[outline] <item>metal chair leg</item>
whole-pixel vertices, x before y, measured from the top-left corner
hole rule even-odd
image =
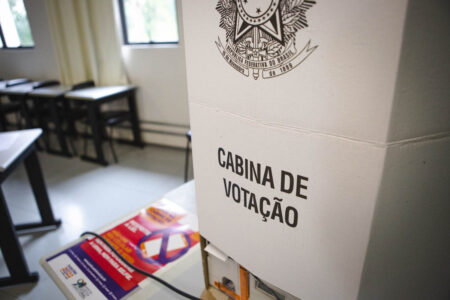
[[[73,141],[73,140],[75,137],[70,135],[70,124],[66,122],[65,121],[63,127],[64,137],[65,139],[71,149],[72,153],[74,156],[78,156],[78,153]]]
[[[0,131],[7,131],[6,116],[1,111],[0,114]]]
[[[23,129],[22,128],[22,122],[20,114],[20,112],[17,112],[15,115],[16,120],[16,124],[17,124],[19,130]]]
[[[48,151],[50,150],[50,134],[48,130],[48,128],[46,128],[44,132],[43,138],[45,150]]]
[[[74,156],[78,156],[78,153],[71,137],[67,136],[66,137],[67,141],[72,151],[72,153]]]
[[[87,154],[87,139],[88,129],[88,125],[86,124],[85,123],[84,134],[82,138],[83,138],[83,153],[85,157]]]
[[[116,154],[113,143],[113,127],[110,127],[110,136],[108,138],[109,143],[113,157],[114,160],[116,164],[117,163],[118,163],[117,155]]]
[[[49,151],[50,149],[50,136],[49,127],[48,127],[46,122],[42,121],[42,123],[40,120],[39,124],[42,129],[43,129],[44,133],[42,136],[43,141],[44,143],[44,147],[46,151]]]
[[[184,182],[187,182],[188,178],[189,162],[189,154],[190,150],[189,148],[190,142],[188,138],[186,149],[185,158],[185,167],[184,178]]]

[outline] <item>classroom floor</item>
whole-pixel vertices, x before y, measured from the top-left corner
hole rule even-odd
[[[64,158],[39,152],[39,157],[46,181],[50,198],[55,216],[62,219],[62,225],[58,230],[25,235],[20,237],[20,241],[24,250],[25,256],[31,271],[38,271],[40,278],[37,284],[29,284],[0,289],[0,299],[64,299],[63,295],[39,264],[39,259],[78,237],[84,231],[97,229],[119,218],[156,200],[169,191],[183,184],[184,168],[184,158],[185,152],[181,150],[152,146],[148,146],[142,149],[117,144],[116,149],[119,159],[119,163],[104,167],[82,161],[78,158]],[[39,220],[37,208],[23,166],[20,166],[2,185],[11,214],[15,224]],[[8,272],[4,261],[0,253],[0,277],[7,276]],[[196,272],[201,274],[201,269]]]

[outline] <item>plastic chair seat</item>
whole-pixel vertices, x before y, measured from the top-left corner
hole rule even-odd
[[[128,111],[123,111],[119,110],[117,111],[110,111],[102,112],[101,115],[101,119],[103,123],[107,126],[114,126],[121,123],[129,120],[131,115]]]

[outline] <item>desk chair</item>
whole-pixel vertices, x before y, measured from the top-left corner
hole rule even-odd
[[[118,163],[118,159],[115,150],[113,141],[114,127],[123,123],[130,120],[131,116],[130,111],[120,110],[112,110],[110,111],[100,112],[100,116],[101,124],[103,128],[103,135],[107,138],[111,151],[113,158],[115,163]],[[88,123],[86,118],[85,123],[85,128],[84,151],[84,155],[87,155],[87,139],[86,139],[88,127]],[[110,129],[109,135],[106,131],[106,127]]]
[[[49,113],[48,112],[48,105],[42,105],[42,103],[37,104],[33,102],[34,101],[29,102],[29,93],[37,89],[51,86],[59,84],[59,81],[53,80],[46,80],[48,81],[29,82],[28,80],[27,85],[23,84],[23,88],[17,87],[17,89],[14,93],[8,92],[7,95],[11,102],[17,104],[15,105],[20,105],[20,112],[21,118],[19,122],[19,128],[22,128],[22,120],[26,121],[25,122],[25,128],[31,128],[40,127],[44,129],[47,134],[48,132],[43,121]],[[48,135],[43,135],[44,144],[47,145]],[[42,148],[37,141],[36,145],[40,151]],[[15,82],[24,82],[24,80],[18,79],[20,80],[15,80]]]
[[[187,182],[188,178],[189,164],[189,157],[190,147],[189,147],[191,143],[191,130],[189,130],[186,134],[187,141],[185,157],[185,167],[184,182]]]
[[[35,120],[39,126],[41,122],[40,118],[48,115],[48,107],[45,105],[40,104],[32,103],[32,105],[29,109],[29,113],[31,118]],[[35,90],[41,88],[58,85],[60,84],[60,82],[55,80],[48,80],[50,81],[45,81],[37,82],[34,84],[32,89]]]
[[[17,125],[18,129],[22,129],[21,122],[20,111],[21,113],[21,107],[20,103],[14,103],[10,101],[7,103],[2,103],[0,99],[0,131],[6,131],[8,127],[7,116],[13,114],[15,117],[15,121]],[[5,88],[7,88],[29,82],[31,80],[23,78],[17,78],[19,79],[14,79],[6,81]]]
[[[41,110],[36,112],[39,122],[39,126],[45,130],[44,140],[47,152],[55,154],[59,154],[70,157],[78,154],[73,142],[73,138],[76,134],[74,123],[77,119],[83,118],[86,114],[86,108],[83,112],[83,107],[79,107],[75,104],[71,107],[72,102],[64,98],[64,93],[71,91],[92,86],[94,83],[90,81],[80,83],[70,87],[63,85],[57,85],[46,88],[41,88],[33,91],[28,94],[28,98],[32,100],[35,107],[41,108]],[[60,150],[53,149],[50,144],[50,136],[53,132],[56,136]],[[51,124],[53,124],[54,130],[49,130]],[[70,152],[67,146],[67,144],[72,148]],[[69,131],[74,134],[69,135]]]
[[[7,131],[9,125],[7,120],[7,116],[13,114],[15,117],[15,124],[16,122],[18,128],[21,129],[20,114],[21,108],[20,104],[16,103],[0,103],[0,131]]]
[[[78,132],[75,125],[77,121],[80,121],[87,118],[87,110],[86,105],[81,104],[77,102],[73,102],[66,99],[63,101],[59,102],[57,107],[58,113],[60,120],[63,120],[62,125],[62,130],[65,134],[65,137],[69,145],[72,150],[73,155],[78,155],[78,152],[74,144],[74,138],[78,137]],[[74,91],[95,86],[95,82],[90,80],[88,81],[84,81],[73,85],[70,91]],[[51,122],[49,118],[46,123]]]
[[[11,102],[17,104],[21,106],[21,116],[25,119],[26,127],[32,128],[36,126],[40,127],[40,123],[39,117],[45,113],[45,107],[38,105],[33,104],[30,106],[27,101],[28,99],[29,88],[25,89],[27,90],[21,91],[16,95],[9,95]],[[33,90],[41,88],[59,84],[59,81],[53,80],[49,80],[47,81],[41,81],[32,83],[31,90]]]
[[[42,128],[44,132],[43,138],[46,149],[50,148],[49,147],[49,134],[48,121],[50,118],[50,109],[47,103],[35,103],[33,100],[30,106],[27,100],[29,100],[26,94],[21,104],[22,106],[22,112],[25,118],[29,118],[28,124],[30,124],[31,128],[36,127]],[[47,81],[42,81],[34,83],[32,89],[33,90],[46,87],[58,85],[61,83],[56,80],[49,80]]]
[[[88,112],[85,104],[77,102],[71,101],[65,101],[64,112],[68,120],[68,127],[67,129],[69,134],[74,137],[79,136],[75,125],[76,121],[79,121],[87,119]],[[73,85],[71,91],[74,91],[95,86],[95,82],[91,80],[90,81],[86,81]]]
[[[102,143],[107,135],[106,132],[107,126],[113,126],[126,121],[130,122],[133,135],[133,141],[122,141],[135,146],[142,147],[143,145],[141,140],[138,116],[136,106],[136,99],[135,95],[137,87],[132,85],[121,85],[117,86],[111,86],[95,87],[79,91],[69,92],[65,94],[65,98],[87,104],[88,110],[88,119],[84,120],[86,125],[87,123],[92,130],[91,136],[95,149],[94,155],[82,155],[81,159],[106,166],[108,163],[105,159]],[[127,106],[127,110],[114,111],[114,113],[101,111],[105,104],[125,99]]]
[[[129,111],[121,110],[112,110],[110,111],[100,112],[100,118],[103,129],[103,135],[107,138],[111,151],[115,163],[119,162],[115,151],[113,140],[114,127],[131,119],[131,115]],[[87,110],[85,104],[79,104],[79,102],[76,102],[77,105],[83,106],[83,117],[82,121],[84,124],[84,134],[83,149],[84,155],[87,155],[87,151],[88,143],[87,145],[88,128],[89,126],[87,116]],[[78,85],[76,89],[72,89],[75,90],[95,86],[94,82],[90,82],[93,85],[89,85],[88,81],[86,84],[82,84]],[[109,135],[106,131],[106,127],[110,129]]]

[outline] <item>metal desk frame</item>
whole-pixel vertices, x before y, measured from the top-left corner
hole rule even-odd
[[[60,155],[68,157],[73,157],[68,147],[66,140],[66,136],[63,130],[62,125],[62,121],[58,113],[58,109],[57,104],[59,102],[68,101],[64,97],[64,92],[61,92],[61,94],[54,97],[36,95],[31,92],[28,96],[28,99],[30,99],[34,102],[42,101],[46,101],[49,105],[51,117],[51,121],[54,122],[57,139],[61,150],[55,150],[50,148],[50,145],[47,145],[46,148],[47,152],[53,154]],[[63,103],[64,106],[67,103]]]
[[[123,92],[108,95],[104,97],[95,99],[81,99],[66,97],[68,99],[72,101],[80,101],[88,105],[88,121],[91,127],[96,155],[96,157],[93,157],[86,155],[81,156],[81,159],[103,165],[107,167],[108,163],[105,158],[102,146],[103,129],[104,129],[100,119],[100,106],[105,103],[111,102],[123,98],[127,98],[127,101],[130,114],[130,119],[133,135],[133,141],[130,141],[129,144],[140,147],[144,147],[141,138],[137,110],[135,93],[137,87],[133,87]]]
[[[55,219],[52,210],[48,196],[44,179],[41,169],[36,151],[36,141],[34,141],[15,160],[7,169],[0,173],[0,184],[2,184],[21,162],[24,162],[27,173],[37,204],[42,221],[38,222],[14,225],[2,190],[0,185],[0,227],[2,231],[0,238],[0,245],[10,276],[8,277],[0,278],[0,287],[24,283],[35,282],[38,280],[39,276],[37,272],[30,272],[24,256],[23,251],[18,239],[17,233],[23,233],[43,229],[55,229],[60,226],[61,220]]]

